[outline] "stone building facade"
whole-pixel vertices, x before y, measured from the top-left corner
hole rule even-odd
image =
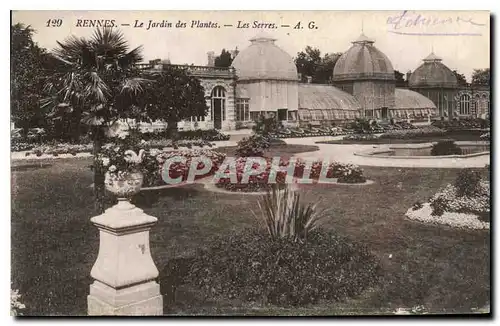
[[[463,116],[489,112],[489,90],[458,88],[453,72],[441,63],[441,59],[431,53],[409,78],[410,89],[396,88],[393,65],[387,56],[374,46],[374,41],[362,34],[339,59],[334,68],[332,85],[301,83],[293,58],[276,44],[277,39],[262,33],[251,39],[249,46],[238,53],[229,68],[214,67],[214,52],[208,52],[208,66],[181,65],[191,74],[199,78],[205,90],[205,97],[209,111],[205,117],[193,117],[178,124],[179,130],[208,129],[232,130],[251,126],[258,115],[274,116],[284,124],[292,126],[308,124],[328,126],[360,117],[366,117],[376,119],[428,119],[432,116],[454,116],[456,110]],[[163,66],[172,63],[158,60],[140,66],[145,69],[161,70]],[[159,122],[148,127],[154,129],[163,128],[163,124]]]
[[[490,114],[490,91],[489,86],[485,86],[459,85],[458,81],[453,71],[444,64],[443,65],[442,59],[433,53],[423,59],[423,63],[413,72],[408,72],[407,77],[409,88],[424,95],[430,99],[436,104],[438,116],[443,118],[478,117],[488,118]]]

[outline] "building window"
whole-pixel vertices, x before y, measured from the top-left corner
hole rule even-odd
[[[471,100],[470,95],[466,94],[464,94],[460,96],[459,105],[459,111],[460,115],[470,115],[470,108]]]
[[[220,86],[216,86],[213,90],[211,94],[211,119],[214,123],[214,129],[222,129],[222,121],[226,120],[226,93],[224,88]]]
[[[236,106],[236,121],[248,121],[250,120],[249,101],[248,99],[237,99]]]

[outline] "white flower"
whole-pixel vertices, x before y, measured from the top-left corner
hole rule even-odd
[[[156,156],[162,152],[163,151],[161,151],[158,149],[153,148],[152,150],[151,148],[149,152],[150,156],[154,156],[152,157]]]
[[[103,156],[102,161],[103,166],[108,166],[110,162],[110,159],[106,157],[104,157]]]
[[[113,165],[109,167],[109,171],[111,172],[115,172],[117,169],[115,165]]]
[[[144,153],[144,149],[139,150],[139,154],[136,154],[134,151],[130,150],[125,151],[124,155],[125,155],[124,159],[126,162],[135,163],[137,164],[142,162],[142,158]]]

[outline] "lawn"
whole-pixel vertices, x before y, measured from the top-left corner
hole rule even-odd
[[[331,209],[332,215],[325,227],[350,237],[367,245],[380,260],[384,273],[383,279],[378,286],[347,302],[333,304],[326,302],[313,306],[296,309],[286,309],[270,306],[255,306],[235,301],[211,302],[197,296],[196,289],[179,288],[174,301],[162,276],[164,266],[173,258],[189,257],[199,248],[208,245],[211,237],[256,226],[251,211],[257,200],[256,196],[230,195],[208,192],[199,185],[188,185],[181,187],[140,193],[134,201],[149,214],[156,216],[160,222],[151,230],[151,247],[153,258],[161,273],[161,288],[165,295],[165,314],[306,315],[358,314],[386,313],[400,307],[422,305],[433,313],[469,312],[475,308],[480,308],[490,303],[490,232],[482,230],[459,230],[444,226],[433,226],[406,220],[403,213],[417,200],[424,201],[434,194],[441,186],[453,181],[458,171],[454,169],[416,169],[364,167],[366,176],[376,183],[368,186],[324,185],[309,186],[304,192],[306,200],[319,201]],[[86,298],[91,280],[89,274],[98,252],[98,230],[89,222],[94,213],[91,184],[92,175],[88,168],[90,159],[60,159],[40,162],[18,161],[12,164],[12,276],[13,288],[18,288],[23,296],[21,301],[26,304],[25,315],[86,315]]]

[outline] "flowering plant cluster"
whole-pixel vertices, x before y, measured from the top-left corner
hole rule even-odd
[[[20,302],[21,295],[19,294],[19,290],[12,290],[11,288],[11,295],[10,306],[11,316],[18,316],[23,314],[18,311],[26,308],[24,304]]]
[[[269,158],[264,158],[266,165],[261,173],[248,175],[248,180],[243,179],[250,169],[259,171],[259,163],[253,161],[252,166],[247,165],[248,158],[244,157],[236,158],[235,170],[236,174],[236,179],[226,178],[221,178],[217,180],[216,186],[231,191],[240,191],[249,192],[262,191],[271,189],[273,182],[280,184],[285,184],[288,172],[280,169],[284,170],[289,166],[290,162],[284,159],[280,159],[278,165],[280,171],[275,171],[275,178],[270,179],[273,168],[273,160]],[[366,179],[363,174],[363,170],[357,165],[335,162],[329,163],[324,172],[322,172],[323,168],[323,162],[319,161],[315,161],[310,164],[310,171],[306,174],[307,163],[301,159],[296,159],[293,171],[293,178],[306,178],[317,181],[321,178],[323,173],[326,178],[331,179],[337,178],[337,182],[344,183],[364,183]]]
[[[351,134],[343,137],[343,140],[347,140],[362,141],[373,140],[378,138],[378,137],[372,134]]]
[[[253,134],[252,136],[244,138],[238,142],[236,152],[238,156],[243,157],[264,157],[264,151],[270,147],[270,142],[268,137],[258,134]]]
[[[211,162],[210,170],[204,174],[195,176],[195,179],[199,179],[215,173],[224,160],[226,156],[225,154],[215,151],[207,149],[194,149],[167,151],[163,151],[156,149],[149,149],[144,152],[142,167],[142,171],[144,175],[144,186],[148,187],[165,185],[164,176],[164,165],[166,161],[175,157],[181,157],[185,159],[181,162],[175,162],[170,165],[168,173],[169,177],[173,179],[181,177],[182,181],[186,181],[188,177],[193,159],[201,157],[206,158]],[[205,168],[205,164],[202,162],[198,162],[196,168],[197,170],[201,170]]]
[[[22,151],[27,151],[32,150],[35,146],[34,144],[26,143],[28,142],[18,141],[11,141],[11,151],[15,152]]]
[[[245,174],[249,169],[258,170],[260,167],[258,163],[254,162],[250,168],[247,164],[248,157],[240,157],[235,160],[236,182],[230,178],[221,178],[217,180],[216,186],[230,191],[241,192],[256,192],[268,190],[272,189],[272,184],[269,179],[271,174],[272,159],[268,158],[265,158],[266,165],[264,171],[258,174],[253,175],[249,175],[247,181],[243,181]],[[277,171],[275,178],[275,183],[280,184],[285,184],[286,172]],[[280,160],[279,166],[284,166],[289,163],[285,160]]]
[[[439,216],[446,212],[470,213],[475,214],[482,214],[490,212],[490,184],[487,182],[480,182],[478,191],[474,196],[466,195],[460,196],[457,190],[456,186],[449,184],[431,198],[430,204],[433,209],[434,216]]]
[[[406,129],[390,130],[380,136],[380,138],[387,139],[408,139],[420,137],[425,136],[442,136],[446,134],[446,131],[437,127],[433,126],[425,126],[414,129]]]
[[[215,141],[225,141],[230,139],[230,136],[222,133],[218,130],[214,129],[206,130],[197,129],[199,130],[193,130],[177,131],[177,140],[194,140]],[[168,135],[167,131],[155,131],[151,132],[142,132],[141,134],[143,139],[148,140],[154,140],[152,139],[161,140],[168,139],[169,135]]]
[[[335,173],[337,174],[337,182],[342,183],[362,183],[366,182],[366,178],[364,177],[363,170],[359,166],[352,164],[337,164],[333,168]]]
[[[489,119],[475,118],[473,119],[450,120],[442,121],[433,121],[432,125],[448,130],[458,130],[477,129],[481,129],[488,128],[490,125]]]
[[[120,180],[126,177],[130,173],[141,172],[141,166],[143,159],[145,150],[141,149],[137,152],[129,147],[122,144],[105,144],[98,156],[97,162],[106,170],[108,177]]]
[[[170,139],[158,139],[142,140],[141,145],[145,148],[159,148],[170,147],[176,149],[182,147],[191,148],[195,146],[203,148],[204,146],[211,147],[213,146],[209,141],[201,139],[183,140],[174,141]]]
[[[92,144],[78,144],[60,143],[53,145],[43,145],[37,146],[32,148],[31,151],[26,153],[26,156],[33,155],[39,156],[44,155],[50,155],[57,156],[63,154],[71,154],[74,156],[78,153],[92,152]]]
[[[354,131],[345,130],[339,127],[329,128],[318,128],[310,127],[308,128],[282,128],[276,132],[272,132],[268,134],[274,138],[296,138],[309,137],[328,136],[345,135]]]

